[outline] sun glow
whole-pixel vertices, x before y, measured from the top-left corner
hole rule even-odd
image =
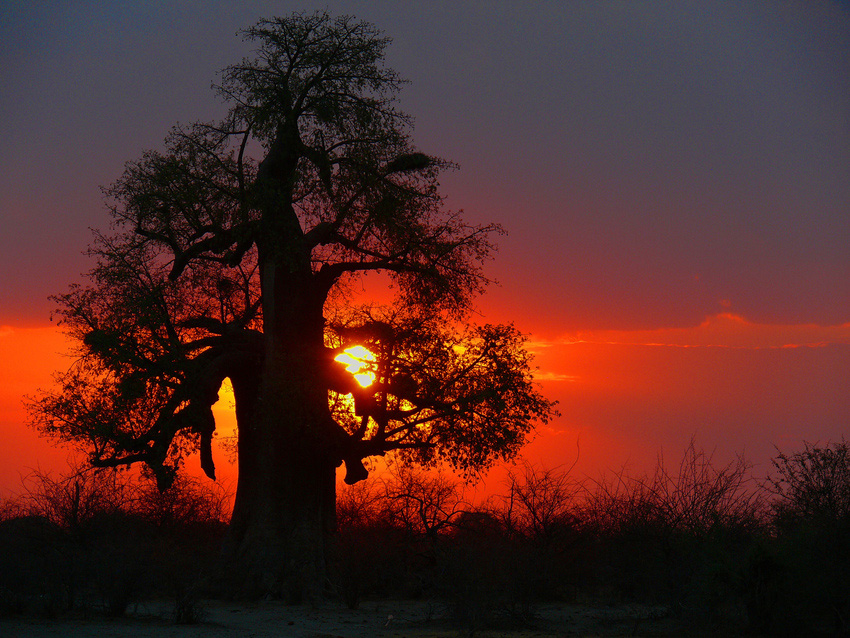
[[[376,375],[369,369],[370,363],[375,361],[375,355],[363,346],[358,345],[346,349],[344,352],[336,356],[335,360],[346,365],[346,370],[352,374],[359,384],[363,387],[367,387],[375,381]]]
[[[217,434],[220,439],[232,439],[236,436],[237,428],[235,412],[235,396],[230,378],[225,378],[218,392],[219,400],[211,407],[216,420],[216,430]]]

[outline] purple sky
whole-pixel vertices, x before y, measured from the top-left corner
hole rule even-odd
[[[490,272],[503,283],[482,304],[486,311],[516,304],[544,330],[693,325],[724,308],[761,322],[837,324],[850,319],[850,13],[839,2],[490,2],[336,2],[332,8],[376,23],[394,38],[388,62],[412,81],[403,94],[403,106],[417,118],[415,138],[424,150],[458,161],[462,169],[443,180],[450,206],[464,208],[471,219],[500,221],[511,232]],[[143,149],[158,147],[171,124],[215,116],[222,109],[208,88],[218,69],[239,59],[246,49],[234,31],[264,16],[317,8],[325,3],[285,2],[153,2],[5,2],[0,10],[0,111],[4,153],[0,156],[1,270],[0,323],[43,323],[50,311],[46,296],[61,289],[88,265],[80,253],[89,241],[88,227],[107,223],[97,187],[110,183]]]

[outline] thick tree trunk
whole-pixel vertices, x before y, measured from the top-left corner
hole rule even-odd
[[[335,444],[335,425],[330,417],[323,365],[323,332],[322,299],[315,294],[310,268],[293,271],[292,264],[270,264],[263,278],[265,351],[259,379],[233,380],[239,426],[239,479],[230,533],[231,569],[239,584],[235,595],[256,597],[270,595],[293,601],[320,598],[326,583],[325,545],[335,526],[335,472],[340,452]]]
[[[263,306],[264,354],[260,375],[241,384],[233,379],[239,427],[239,480],[231,525],[229,553],[234,576],[241,582],[239,594],[252,596],[275,595],[291,600],[314,599],[322,594],[326,577],[325,542],[335,526],[335,470],[339,456],[337,427],[329,415],[323,356],[325,294],[315,285],[310,253],[292,203],[292,187],[295,182],[299,144],[297,127],[281,125],[265,159],[259,166],[255,190],[265,198],[262,216],[262,238],[257,241]]]
[[[315,600],[322,595],[325,578],[325,543],[333,524],[333,511],[328,502],[334,499],[334,468],[306,446],[296,445],[284,454],[264,442],[251,443],[249,452],[240,442],[240,453],[245,455],[246,463],[240,462],[240,479],[231,527],[231,574],[236,577],[237,596],[253,598],[269,595],[296,602],[306,599]],[[271,456],[276,456],[275,463],[283,456],[287,457],[277,471],[269,471]]]
[[[335,463],[326,439],[321,436],[323,419],[328,417],[326,391],[323,398],[310,384],[319,381],[302,367],[291,361],[290,365],[265,365],[260,391],[251,396],[251,386],[244,388],[234,379],[239,425],[239,480],[231,525],[228,551],[230,562],[228,569],[235,580],[236,596],[256,597],[270,595],[293,601],[320,598],[325,582],[325,543],[335,524]]]

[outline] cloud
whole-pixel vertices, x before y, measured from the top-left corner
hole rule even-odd
[[[573,382],[578,381],[578,376],[545,371],[539,371],[533,374],[535,381]]]
[[[835,344],[850,345],[850,323],[831,326],[822,326],[814,324],[762,324],[752,322],[741,316],[730,313],[721,313],[706,318],[701,324],[692,327],[645,330],[618,330],[582,331],[565,335],[549,345],[567,345],[577,343],[587,343],[695,348],[769,349],[779,348],[820,347]],[[535,342],[536,347],[541,347],[542,343]]]

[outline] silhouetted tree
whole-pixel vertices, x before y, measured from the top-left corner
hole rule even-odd
[[[393,470],[389,479],[384,481],[383,490],[387,519],[394,525],[411,534],[434,541],[439,534],[451,529],[454,520],[463,512],[471,507],[464,501],[463,489],[456,482],[444,475],[429,475],[404,466]]]
[[[82,466],[81,462],[71,461],[67,472],[56,476],[50,473],[35,470],[23,480],[25,491],[18,501],[29,515],[42,517],[55,525],[72,533],[87,525],[96,517],[114,513],[123,508],[130,499],[128,485],[113,470],[95,470]]]
[[[778,538],[779,562],[770,585],[781,592],[772,612],[774,624],[787,624],[790,616],[805,626],[817,627],[825,619],[830,618],[834,635],[848,635],[850,631],[850,584],[847,576],[850,571],[850,443],[842,438],[839,442],[822,446],[805,443],[802,451],[789,454],[780,452],[773,460],[774,472],[768,480],[768,486],[774,496],[774,522]]]
[[[775,472],[768,480],[770,490],[776,497],[775,512],[781,524],[789,524],[798,520],[833,521],[850,519],[850,442],[842,441],[823,447],[805,443],[803,451],[790,454],[780,452],[772,461]]]
[[[325,536],[334,526],[335,468],[345,462],[348,483],[367,477],[362,459],[392,451],[426,465],[445,461],[467,471],[513,456],[536,421],[547,421],[554,407],[535,390],[522,337],[512,326],[468,327],[461,322],[486,282],[479,265],[494,249],[489,239],[498,226],[471,226],[443,208],[436,177],[451,164],[413,148],[409,120],[395,105],[402,79],[382,63],[388,40],[370,24],[320,13],[261,21],[243,34],[258,46],[252,56],[224,70],[217,89],[230,108],[222,121],[174,128],[161,151],[148,151],[107,190],[115,233],[97,235],[91,251],[97,262],[86,284],[57,297],[61,319],[79,346],[80,360],[59,381],[59,389],[32,401],[33,424],[44,432],[86,448],[95,467],[146,463],[166,489],[186,454],[199,449],[203,471],[214,478],[211,445],[215,424],[211,409],[224,378],[233,382],[238,426],[239,479],[231,524],[230,573],[239,574],[244,594],[316,595],[323,581]],[[394,307],[356,306],[350,286],[371,271],[388,274],[396,294]],[[333,357],[355,342],[370,348],[375,383],[363,390]],[[353,396],[353,411],[342,409],[347,393]]]
[[[503,505],[499,513],[505,527],[511,534],[524,536],[543,546],[548,545],[573,527],[578,522],[577,507],[578,497],[584,488],[582,483],[571,476],[569,470],[556,469],[537,467],[526,461],[521,467],[508,473],[507,480],[508,493],[503,499]]]

